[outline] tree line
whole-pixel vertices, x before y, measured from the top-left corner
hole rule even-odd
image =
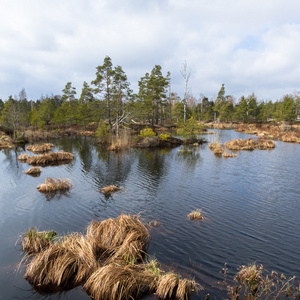
[[[225,94],[225,87],[223,83],[217,97],[209,100],[203,94],[198,100],[185,90],[184,99],[180,98],[176,92],[171,91],[171,75],[168,71],[164,76],[161,65],[155,65],[151,72],[145,74],[138,82],[138,93],[133,93],[126,75],[121,66],[113,66],[111,58],[106,56],[102,64],[96,68],[95,79],[91,83],[83,82],[80,96],[69,81],[60,95],[43,96],[35,101],[27,99],[25,89],[22,89],[18,96],[10,97],[5,101],[0,100],[0,125],[15,130],[21,126],[33,126],[42,129],[50,125],[62,126],[81,125],[86,125],[93,122],[107,121],[110,127],[119,128],[120,124],[130,121],[148,123],[152,125],[186,121],[186,118],[192,117],[198,121],[247,122],[290,121],[296,120],[300,113],[300,94],[286,95],[280,100],[274,101],[258,101],[254,93],[246,97],[242,96],[237,102],[232,96]],[[183,73],[186,85],[189,74]]]

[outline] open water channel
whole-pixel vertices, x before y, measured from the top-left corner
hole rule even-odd
[[[32,177],[23,173],[29,166],[17,160],[18,154],[25,152],[22,148],[0,151],[0,299],[90,299],[80,287],[65,293],[45,296],[35,292],[23,277],[24,269],[15,270],[23,255],[16,241],[28,228],[36,227],[40,230],[54,230],[61,235],[76,231],[83,232],[92,219],[101,220],[112,217],[117,217],[121,212],[134,214],[139,213],[147,220],[158,220],[160,225],[152,229],[148,254],[154,257],[164,266],[170,266],[177,272],[185,276],[193,278],[204,287],[205,291],[193,296],[192,299],[203,299],[208,292],[212,299],[226,299],[226,290],[219,284],[224,278],[220,272],[225,263],[229,264],[229,275],[235,274],[238,266],[252,262],[262,263],[267,270],[274,270],[289,276],[296,275],[300,280],[300,145],[278,142],[274,150],[239,151],[236,158],[217,158],[205,143],[187,154],[179,151],[183,146],[171,149],[161,149],[149,150],[132,149],[119,154],[101,150],[91,138],[82,138],[64,138],[53,141],[55,147],[52,151],[62,150],[72,152],[76,158],[68,165],[43,167],[40,177]],[[69,193],[51,198],[37,192],[37,186],[48,177],[71,179],[73,186]],[[229,130],[223,130],[204,137],[210,141],[217,139],[223,143],[234,138],[248,139],[249,135]],[[101,188],[113,184],[124,188],[120,191],[108,197],[98,192]],[[187,214],[197,208],[202,208],[206,220],[192,221],[187,218]],[[155,295],[147,297],[155,300]]]

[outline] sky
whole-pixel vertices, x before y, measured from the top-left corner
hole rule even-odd
[[[300,0],[294,0],[56,0],[0,0],[0,99],[5,100],[11,95],[16,96],[24,87],[28,99],[36,100],[47,95],[60,95],[67,82],[72,82],[79,98],[84,81],[91,83],[95,78],[96,67],[103,64],[104,57],[109,56],[114,66],[120,65],[125,72],[134,92],[138,93],[138,80],[157,65],[161,65],[164,76],[171,71],[171,90],[183,98],[185,82],[181,72],[185,62],[190,75],[188,85],[190,93],[197,99],[204,95],[210,99],[217,96],[222,84],[225,84],[226,95],[231,95],[238,100],[242,96],[248,96],[254,92],[259,100],[279,100],[286,94],[300,92]]]

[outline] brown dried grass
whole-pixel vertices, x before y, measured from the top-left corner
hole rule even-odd
[[[17,159],[21,161],[22,162],[27,162],[30,158],[31,157],[27,154],[26,154],[22,153],[24,154],[20,154]]]
[[[29,160],[28,158],[28,163],[32,165],[37,165],[42,166],[54,163],[67,163],[73,160],[74,159],[74,155],[72,153],[66,152],[50,152],[52,153],[42,154],[44,155],[32,156]]]
[[[198,209],[194,210],[186,216],[190,217],[189,218],[189,219],[194,220],[199,220],[204,219],[204,218],[203,214],[202,209]]]
[[[49,193],[59,191],[65,191],[69,190],[72,186],[72,185],[69,179],[57,179],[49,178],[49,177],[45,179],[45,183],[40,184],[37,188],[39,192],[45,193]]]
[[[180,279],[178,285],[175,298],[179,300],[186,300],[188,299],[190,294],[195,291],[197,292],[198,290],[202,289],[200,285],[197,284],[194,280],[184,279]]]
[[[33,229],[28,229],[28,231],[24,234],[22,239],[21,242],[22,251],[25,252],[29,254],[35,254],[40,252],[44,250],[49,247],[52,242],[53,238],[57,235],[56,232],[52,231],[43,231],[39,232],[36,228],[31,228]]]
[[[213,150],[218,147],[219,143],[215,142],[214,142],[210,144],[209,147],[210,150]]]
[[[87,229],[87,237],[90,239],[97,254],[103,257],[109,257],[110,261],[121,260],[119,259],[129,262],[133,260],[142,260],[149,242],[150,235],[144,223],[140,219],[138,214],[133,216],[121,214],[120,216],[115,219],[108,219],[101,222],[93,221],[90,224]]]
[[[260,139],[257,140],[257,144],[256,144],[258,149],[264,150],[273,149],[275,148],[275,144],[272,140],[268,140],[260,138]]]
[[[223,154],[223,157],[228,158],[236,157],[237,155],[234,153],[229,153],[226,149]]]
[[[113,185],[108,185],[110,186],[107,186],[101,189],[100,191],[101,193],[110,194],[118,191],[122,188],[117,187]]]
[[[50,151],[54,146],[54,144],[50,143],[44,143],[40,145],[40,144],[31,145],[27,147],[27,150],[32,152],[35,153],[44,153]]]
[[[300,139],[295,135],[297,134],[292,133],[288,133],[282,136],[282,140],[283,142],[296,143],[300,142]]]
[[[179,282],[179,276],[173,273],[167,273],[161,277],[158,283],[158,288],[157,286],[156,294],[159,298],[163,298],[163,299],[175,297],[177,290]]]
[[[37,175],[41,173],[42,172],[40,168],[38,167],[33,167],[23,173],[31,175]]]
[[[24,277],[34,287],[36,287],[40,290],[50,292],[58,290],[59,288],[66,289],[75,287],[84,283],[89,276],[98,266],[93,249],[89,241],[85,236],[75,233],[73,233],[55,244],[51,244],[49,248],[35,256],[26,268]]]
[[[245,140],[241,139],[236,139],[229,141],[224,144],[227,149],[232,150],[254,150],[256,147],[256,143],[253,138],[249,138]]]
[[[91,298],[96,300],[100,300],[108,299],[106,300],[129,299],[134,299],[139,297],[143,291],[147,291],[152,284],[156,277],[153,273],[145,272],[145,269],[143,265],[130,265],[108,264],[107,266],[101,267],[92,274],[84,285],[84,288]]]

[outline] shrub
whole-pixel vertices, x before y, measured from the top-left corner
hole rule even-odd
[[[158,137],[163,140],[165,141],[169,140],[167,139],[170,138],[171,134],[170,136],[170,133],[161,133]]]
[[[152,137],[156,136],[155,132],[150,128],[146,127],[142,130],[141,130],[139,135],[142,137]]]
[[[99,142],[106,143],[108,142],[109,132],[109,128],[107,124],[103,121],[102,121],[97,128],[96,133],[96,137],[101,141]]]

